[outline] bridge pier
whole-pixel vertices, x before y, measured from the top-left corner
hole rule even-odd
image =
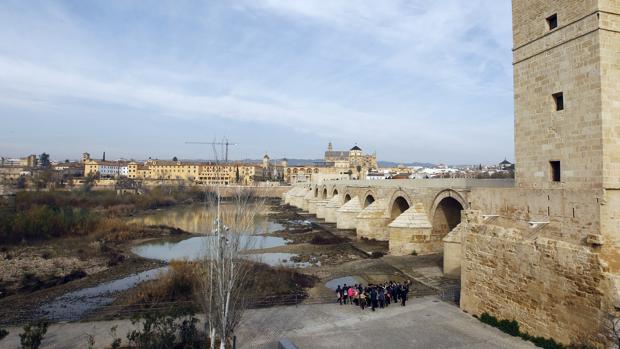
[[[446,277],[457,278],[461,278],[461,269],[463,245],[463,238],[469,229],[471,224],[482,224],[484,220],[482,216],[482,212],[478,210],[463,210],[461,213],[461,223],[443,238],[444,247],[443,251],[444,265],[443,264],[444,274]]]
[[[301,203],[302,209],[302,210],[307,211],[309,211],[309,206],[310,200],[314,198],[314,195],[313,190],[310,189],[307,193],[303,198]]]
[[[359,213],[357,217],[357,224],[356,229],[358,238],[374,239],[380,241],[389,241],[389,235],[387,231],[387,224],[389,223],[390,217],[385,214],[389,202],[384,198],[379,198]]]
[[[310,189],[306,188],[303,188],[297,192],[293,197],[292,202],[293,200],[293,205],[298,208],[303,208],[304,200],[304,198]]]
[[[324,219],[325,217],[325,208],[328,202],[328,200],[318,200],[316,203],[316,217],[320,219]]]
[[[389,236],[389,253],[392,255],[407,255],[411,254],[415,251],[416,254],[426,254],[440,251],[442,247],[441,240],[433,241],[432,234],[432,226],[422,203],[417,203],[399,216],[388,226]]]
[[[300,188],[297,187],[293,187],[293,188],[283,194],[283,200],[284,204],[290,204],[290,201],[293,194],[294,193]]]
[[[317,212],[317,204],[321,199],[314,197],[312,199],[308,200],[308,210],[307,208],[308,213],[312,214],[316,214]]]
[[[362,210],[362,207],[358,196],[356,196],[350,200],[337,210],[336,216],[337,229],[357,229],[357,217]]]
[[[341,202],[340,196],[339,194],[335,194],[329,201],[326,205],[325,208],[325,221],[328,223],[336,223],[337,221],[337,210],[341,207],[340,200]]]

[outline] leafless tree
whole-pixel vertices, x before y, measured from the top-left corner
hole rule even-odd
[[[215,202],[209,205],[210,209],[208,216],[213,222],[213,231],[205,246],[206,251],[205,256],[201,264],[201,275],[198,285],[198,293],[206,318],[205,324],[211,344],[210,348],[215,348],[216,341],[220,341],[220,348],[230,347],[234,334],[235,329],[239,323],[246,306],[247,296],[246,287],[248,274],[252,264],[247,258],[243,258],[243,251],[253,248],[254,240],[251,235],[254,229],[255,219],[262,210],[262,204],[250,201],[252,197],[240,189],[233,195],[231,203],[222,206],[220,191],[218,187]]]

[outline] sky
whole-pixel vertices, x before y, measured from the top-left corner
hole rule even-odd
[[[492,163],[514,158],[510,1],[484,0],[296,0],[203,0],[199,1],[75,0],[71,1],[1,0],[0,11],[0,156],[12,157],[48,152],[52,159],[78,159],[83,151],[98,159],[105,150],[107,159],[142,159],[153,158],[212,159],[213,153],[211,146],[184,144],[188,141],[211,141],[226,138],[239,144],[230,149],[232,159],[261,158],[266,153],[273,158],[321,158],[330,140],[336,150],[347,150],[357,143],[366,153],[376,152],[379,160],[457,164]]]

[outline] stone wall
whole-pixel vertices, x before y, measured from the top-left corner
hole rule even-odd
[[[600,188],[602,184],[602,135],[600,73],[598,20],[595,13],[576,23],[558,29],[514,51],[515,127],[516,173],[517,185],[524,188]],[[561,161],[561,182],[552,182],[550,161]],[[564,110],[556,111],[552,94],[563,92]],[[546,19],[541,15],[531,27],[546,26]],[[571,0],[566,3],[586,2],[582,0]],[[561,21],[568,21],[558,14]]]
[[[598,255],[585,247],[546,238],[524,239],[520,231],[486,224],[471,224],[464,237],[463,246],[461,309],[471,314],[478,315],[486,312],[498,318],[518,321],[523,331],[532,335],[552,338],[565,344],[585,342],[601,344],[606,340],[601,336],[602,321],[610,304],[610,283],[605,264],[600,261]]]
[[[583,244],[589,235],[599,234],[601,230],[600,211],[605,201],[605,191],[601,190],[526,189],[518,188],[474,188],[469,195],[470,209],[478,210],[484,215],[499,215],[503,220],[508,221],[514,226],[525,230],[529,230],[529,222],[550,222],[541,232],[544,237],[556,239],[577,244]]]

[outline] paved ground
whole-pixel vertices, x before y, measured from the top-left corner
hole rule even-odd
[[[511,337],[481,323],[452,305],[439,301],[434,297],[417,298],[406,307],[394,306],[374,312],[367,310],[363,311],[353,306],[340,306],[335,304],[291,306],[247,311],[238,333],[238,342],[241,348],[270,348],[276,339],[286,338],[291,340],[300,348],[378,349],[397,348],[432,348],[445,349],[468,348],[493,349],[531,349],[535,346],[516,338]],[[108,347],[111,341],[109,330],[113,325],[118,325],[118,334],[123,339],[132,327],[129,321],[103,322],[56,324],[51,326],[41,348],[87,348],[86,334],[94,334],[96,341],[96,348]],[[19,329],[11,327],[9,336],[0,342],[0,348],[5,349],[19,348]]]
[[[480,322],[476,319],[462,312],[456,307],[440,301],[434,297],[425,297],[414,301],[406,307],[394,306],[374,312],[361,310],[354,306],[322,305],[305,305],[297,307],[284,307],[268,309],[247,314],[238,335],[241,348],[265,348],[276,339],[283,338],[290,339],[300,348],[378,349],[389,348],[436,348],[440,349],[473,348],[487,349],[535,348],[532,344],[505,334]]]

